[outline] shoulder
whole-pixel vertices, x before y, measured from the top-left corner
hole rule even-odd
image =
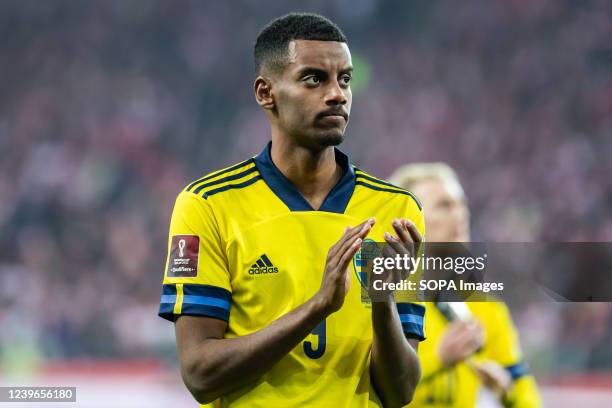
[[[385,200],[393,199],[401,201],[408,201],[408,205],[413,205],[417,207],[418,211],[422,211],[422,205],[416,196],[409,191],[376,177],[354,166],[355,178],[355,186],[363,192],[368,192]]]
[[[505,323],[511,322],[510,312],[506,304],[501,301],[487,301],[485,302],[468,302],[467,304],[474,315],[486,324],[499,325]]]
[[[211,197],[221,195],[227,191],[246,190],[250,186],[262,179],[261,175],[258,170],[253,157],[236,164],[207,174],[196,180],[191,182],[181,191],[181,195],[185,195],[198,196],[200,199],[207,200]]]

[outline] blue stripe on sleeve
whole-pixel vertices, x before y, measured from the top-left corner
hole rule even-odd
[[[176,295],[176,285],[170,284],[164,284],[162,288],[162,294],[165,295]]]
[[[160,305],[158,315],[163,318],[174,322],[173,310],[176,297],[176,285],[163,285],[162,291],[162,295],[160,301]]]
[[[403,314],[413,314],[423,316],[425,315],[425,307],[421,305],[414,303],[397,303],[397,309],[400,315]]]
[[[230,303],[225,300],[212,297],[201,296],[195,295],[184,295],[183,304],[193,304],[205,306],[212,306],[220,308],[230,310]]]
[[[411,323],[421,325],[423,325],[424,321],[424,320],[423,316],[408,314],[404,314],[400,315],[400,320],[402,324],[407,323]]]
[[[229,320],[231,300],[231,293],[227,290],[223,288],[208,285],[190,284],[183,284],[183,300],[181,308],[181,314],[186,315],[205,316],[217,318],[227,321]],[[177,296],[175,284],[164,284],[160,301],[159,316],[170,321],[174,321],[176,317],[174,313],[174,308]]]
[[[160,301],[161,304],[174,304],[176,300],[176,295],[162,295]]]
[[[161,303],[159,309],[158,315],[163,318],[167,320],[174,321],[173,314],[174,303]]]
[[[506,369],[510,374],[513,380],[515,380],[530,373],[530,370],[528,365],[526,361],[524,360],[516,364],[509,366],[505,366]]]
[[[223,299],[227,301],[231,301],[231,293],[227,290],[223,288],[215,286],[208,285],[192,284],[183,284],[183,291],[184,295],[191,295],[209,297],[214,298]]]
[[[425,340],[424,325],[425,308],[421,305],[410,303],[398,303],[397,306],[398,311],[403,330],[405,334],[410,336],[415,337],[421,341]]]

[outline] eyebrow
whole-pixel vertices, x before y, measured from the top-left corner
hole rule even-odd
[[[327,73],[324,69],[313,67],[309,67],[308,66],[301,68],[298,72],[298,76],[301,77],[307,74],[327,75]]]
[[[315,67],[308,66],[301,68],[298,72],[298,76],[303,76],[307,74],[327,75],[327,71],[321,68]],[[354,67],[350,66],[340,70],[340,73],[352,73]]]

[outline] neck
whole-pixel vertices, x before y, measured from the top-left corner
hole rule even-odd
[[[285,137],[277,137],[273,135],[271,153],[272,160],[281,173],[293,184],[314,209],[320,208],[328,194],[342,176],[342,168],[336,163],[334,147],[327,147],[319,151],[315,151],[296,145]]]

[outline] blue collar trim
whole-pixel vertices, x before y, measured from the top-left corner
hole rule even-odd
[[[266,183],[279,199],[292,211],[315,211],[294,185],[283,175],[273,162],[271,158],[271,148],[272,142],[269,142],[258,156],[255,157],[255,163],[258,170]],[[355,175],[353,167],[350,163],[348,156],[343,153],[338,149],[334,149],[335,153],[336,161],[344,169],[344,174],[338,182],[328,194],[319,210],[322,211],[343,214],[352,196],[355,186]]]

